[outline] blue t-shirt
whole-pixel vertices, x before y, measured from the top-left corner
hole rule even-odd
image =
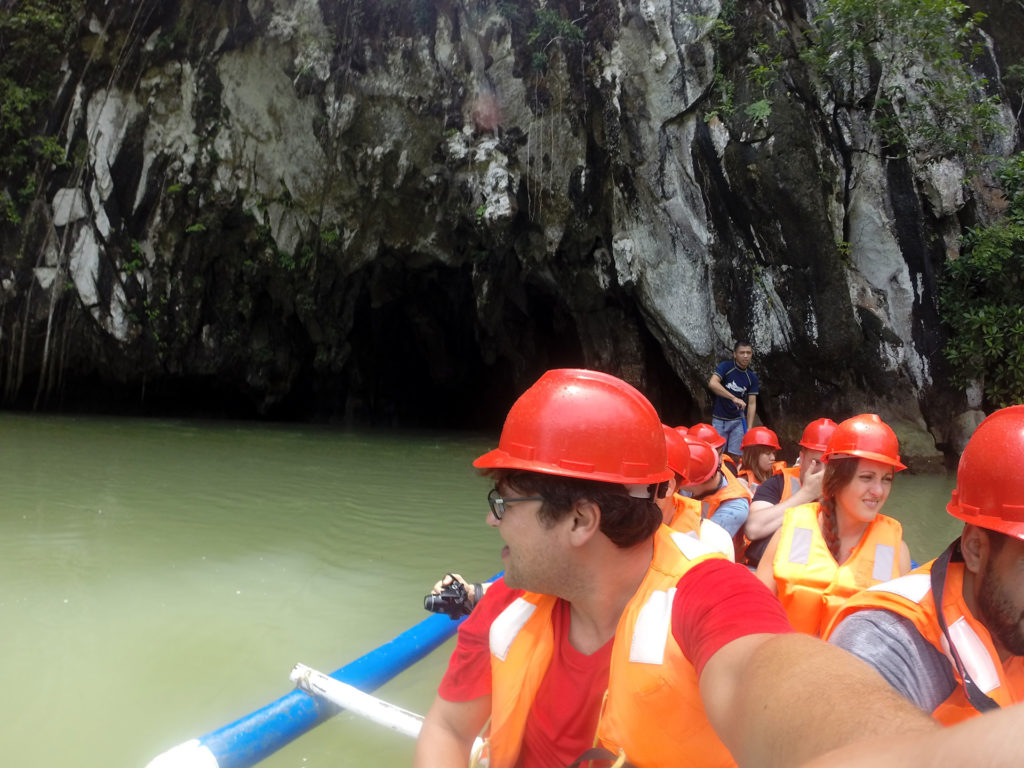
[[[749,367],[745,370],[739,368],[733,360],[724,361],[718,365],[715,372],[719,377],[723,386],[737,397],[746,402],[749,395],[757,395],[759,386],[758,377]],[[712,417],[727,420],[735,420],[745,415],[746,406],[740,407],[720,396],[716,395],[714,400]]]

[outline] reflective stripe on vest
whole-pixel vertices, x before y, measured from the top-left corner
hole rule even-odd
[[[670,630],[672,605],[676,592],[676,587],[666,591],[654,591],[641,609],[635,626],[631,643],[629,658],[630,662],[649,664],[663,664],[666,645]]]
[[[950,638],[958,653],[968,673],[980,690],[987,694],[1000,686],[1000,676],[982,640],[963,616],[948,627]],[[945,649],[948,656],[949,651]]]
[[[509,648],[516,637],[536,609],[536,605],[520,597],[509,604],[491,624],[489,632],[489,646],[492,654],[503,661],[507,658]]]
[[[809,562],[811,545],[813,536],[813,532],[810,528],[798,527],[794,529],[792,541],[790,547],[788,560],[792,563],[805,565]]]
[[[925,573],[911,573],[887,582],[869,587],[869,591],[879,591],[890,592],[901,596],[911,601],[919,604],[931,590],[930,576]]]
[[[876,544],[872,577],[876,581],[884,581],[892,577],[895,558],[895,549],[892,545],[884,544]]]

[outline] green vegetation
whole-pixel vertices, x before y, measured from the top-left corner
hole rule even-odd
[[[762,127],[766,126],[772,110],[771,100],[764,98],[750,104],[745,108],[744,112],[751,120],[755,126]]]
[[[735,112],[735,84],[726,76],[722,69],[722,56],[715,55],[715,71],[712,88],[714,107],[705,113],[705,121],[709,121],[713,118],[728,118]],[[723,4],[721,15],[715,16],[706,16],[696,15],[691,17],[695,24],[704,28],[716,51],[720,50],[724,44],[735,37],[735,29],[731,22],[735,12],[735,3]]]
[[[916,154],[923,159],[954,155],[973,163],[986,136],[997,130],[998,99],[987,92],[987,80],[969,69],[983,49],[978,26],[985,15],[970,12],[966,4],[952,0],[825,0],[819,5],[805,58],[831,90],[837,105],[867,109],[889,152]]]
[[[557,11],[542,7],[533,10],[533,24],[527,35],[527,44],[531,59],[531,68],[538,73],[546,71],[548,64],[548,56],[547,49],[552,43],[559,41],[568,46],[579,46],[584,40],[583,30],[570,20],[563,18]]]
[[[80,10],[80,0],[22,0],[0,9],[0,176],[6,188],[0,190],[0,223],[18,224],[24,206],[36,193],[35,169],[39,165],[63,164],[66,160],[57,136],[46,133],[46,119],[61,76],[60,65]]]
[[[993,225],[970,230],[965,239],[961,256],[947,263],[941,286],[940,305],[944,320],[950,328],[950,338],[944,351],[955,372],[954,383],[962,387],[974,380],[981,382],[984,388],[986,405],[993,408],[1024,401],[1024,152],[1007,162],[998,175],[1008,202],[1005,218]]]
[[[750,50],[745,52],[746,59],[742,67],[742,78],[752,86],[754,93],[750,95],[751,101],[743,107],[742,112],[756,127],[766,127],[772,111],[771,91],[777,86],[784,61],[782,55],[775,45],[758,35],[755,43]],[[736,113],[736,85],[723,69],[723,56],[715,55],[715,72],[712,85],[713,107],[706,112],[704,119],[708,121],[715,117],[727,119]],[[735,2],[725,2],[719,16],[692,16],[692,20],[703,29],[716,51],[722,51],[725,45],[736,38],[737,31],[734,25],[737,11]]]

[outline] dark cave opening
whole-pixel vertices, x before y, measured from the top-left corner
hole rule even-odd
[[[351,351],[349,362],[328,407],[334,418],[355,425],[439,429],[498,429],[513,400],[548,367],[582,365],[583,354],[573,324],[556,298],[525,287],[523,303],[497,300],[497,315],[489,320],[487,331],[478,314],[476,286],[471,265],[449,266],[434,263],[420,270],[387,258],[376,261],[363,278],[364,284],[357,298],[350,337]]]
[[[395,427],[498,430],[514,400],[549,368],[587,367],[587,357],[580,340],[580,332],[564,297],[548,283],[516,273],[515,265],[498,268],[488,290],[503,292],[478,305],[479,280],[475,280],[471,265],[451,266],[436,264],[412,271],[402,262],[377,260],[358,299],[350,341],[353,350],[345,379],[337,390],[345,395],[331,407],[336,416],[351,424]],[[702,405],[696,403],[665,357],[662,348],[639,317],[633,327],[639,331],[644,365],[645,392],[668,423],[688,424],[701,419]]]
[[[66,373],[64,385],[41,409],[68,412],[180,418],[247,419],[288,422],[331,423],[354,427],[498,431],[512,402],[548,368],[588,366],[576,321],[565,300],[549,282],[518,274],[515,262],[498,265],[490,276],[487,301],[478,301],[481,283],[471,263],[453,266],[435,262],[411,267],[405,259],[383,257],[351,276],[355,289],[351,331],[345,339],[333,341],[349,348],[344,364],[329,371],[317,366],[317,347],[294,316],[272,335],[301,366],[284,397],[271,402],[261,400],[266,393],[248,388],[246,370],[237,369],[205,375],[168,374],[112,383],[101,371]],[[643,321],[632,325],[640,332],[646,394],[669,424],[687,424],[703,417]],[[273,308],[260,314],[268,322]],[[29,401],[14,406],[31,409]]]

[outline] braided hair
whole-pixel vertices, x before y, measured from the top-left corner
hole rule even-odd
[[[826,465],[824,476],[822,482],[822,493],[820,505],[822,515],[821,524],[822,535],[834,559],[838,562],[839,558],[840,542],[835,498],[839,491],[847,485],[855,477],[859,461],[858,457],[836,455],[831,458]]]

